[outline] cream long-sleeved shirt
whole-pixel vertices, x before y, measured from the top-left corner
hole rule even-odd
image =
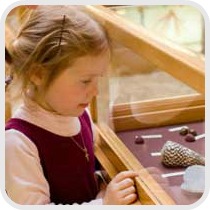
[[[5,136],[5,179],[6,191],[9,198],[13,201],[19,204],[38,204],[42,205],[51,204],[50,197],[49,186],[47,181],[44,176],[42,168],[40,162],[38,151],[34,143],[28,139],[25,135],[18,131],[13,129],[11,129],[6,131]],[[13,117],[22,119],[32,123],[45,129],[56,134],[64,136],[70,136],[78,134],[80,131],[80,123],[78,117],[69,117],[57,115],[53,113],[47,111],[30,101],[26,104],[22,105],[18,108]],[[84,203],[82,204],[102,205],[102,199],[95,199],[88,203]]]

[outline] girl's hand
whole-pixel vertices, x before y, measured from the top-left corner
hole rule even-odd
[[[108,185],[106,189],[106,190],[105,194],[103,198],[103,204],[106,205],[127,205],[132,203],[137,199],[136,190],[134,184],[134,178],[138,176],[138,174],[137,172],[129,171],[123,171],[116,175]]]

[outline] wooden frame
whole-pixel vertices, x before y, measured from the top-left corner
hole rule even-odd
[[[102,6],[85,6],[86,10],[92,15],[106,28],[110,35],[111,39],[120,43],[146,59],[164,71],[198,91],[198,94],[162,99],[152,100],[127,104],[121,104],[113,106],[113,112],[109,119],[113,122],[116,131],[149,127],[153,127],[178,123],[188,122],[205,119],[205,77],[204,68],[205,66],[204,59],[197,57],[190,52],[186,53],[179,49],[171,43],[164,43],[152,34],[151,34],[143,28],[134,26],[129,22],[123,19],[110,10]],[[172,199],[152,177],[149,173],[134,156],[111,129],[108,125],[100,122],[97,110],[97,101],[95,98],[90,109],[96,126],[97,136],[95,147],[95,153],[100,162],[111,178],[116,175],[119,171],[126,170],[131,170],[140,171],[141,178],[136,179],[136,184],[139,195],[139,200],[141,204],[150,205],[174,205],[175,203]],[[182,76],[187,74],[187,78]],[[146,123],[148,121],[151,123]]]
[[[181,96],[159,100],[159,99],[141,102],[137,102],[132,104],[116,105],[114,106],[112,119],[110,120],[114,122],[115,131],[118,131],[141,128],[152,127],[177,124],[177,123],[181,123],[197,121],[203,120],[205,115],[205,107],[204,103],[205,103],[204,97],[198,94],[198,95]],[[132,111],[130,110],[132,106]]]

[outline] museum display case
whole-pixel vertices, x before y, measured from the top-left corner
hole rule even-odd
[[[120,6],[102,6],[84,5],[85,10],[99,21],[107,30],[112,43],[112,57],[110,68],[105,76],[99,81],[99,94],[92,102],[90,108],[96,131],[95,154],[102,166],[112,179],[119,172],[125,170],[139,171],[139,176],[135,180],[136,187],[138,192],[138,201],[134,204],[151,205],[174,205],[191,204],[202,198],[203,188],[198,190],[198,186],[192,186],[191,191],[187,189],[184,177],[188,177],[186,172],[192,165],[197,167],[197,178],[202,175],[199,166],[205,166],[205,45],[205,29],[202,15],[196,9],[186,5]],[[7,18],[6,27],[6,47],[9,48],[13,31],[17,25],[17,21],[21,21],[16,13]],[[16,11],[20,14],[25,11],[21,9]]]
[[[205,162],[205,65],[203,39],[203,30],[202,22],[197,21],[200,25],[194,29],[199,30],[200,38],[189,47],[184,41],[180,44],[168,36],[159,35],[151,29],[147,29],[145,25],[139,24],[126,17],[126,10],[130,12],[137,6],[112,7],[96,6],[86,6],[87,11],[97,19],[107,30],[112,41],[113,49],[113,56],[109,71],[100,81],[99,94],[93,101],[91,105],[91,112],[98,132],[95,148],[96,155],[100,162],[111,178],[120,171],[131,170],[139,171],[139,176],[136,180],[136,186],[138,191],[139,203],[145,205],[157,205],[192,204],[201,198],[202,192],[191,189],[191,191],[185,189],[184,178],[187,170],[191,165],[204,167]],[[174,14],[170,6],[168,18]],[[166,147],[170,148],[170,154],[165,155]],[[168,161],[173,164],[164,164],[164,159]],[[193,157],[189,156],[189,152],[194,152]],[[196,15],[198,19],[202,17]],[[178,40],[182,40],[181,36]],[[188,8],[181,8],[187,10]]]

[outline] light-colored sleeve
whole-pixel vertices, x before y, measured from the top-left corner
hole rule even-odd
[[[50,200],[49,184],[45,178],[43,172],[39,157],[38,151],[34,143],[30,140],[23,134],[18,131],[12,129],[5,132],[5,178],[6,192],[8,196],[13,202],[24,205],[28,204],[29,205],[55,205]],[[86,203],[81,203],[84,205],[102,205],[102,199],[96,199]]]
[[[5,138],[5,179],[6,191],[9,198],[13,201],[19,204],[50,204],[50,199],[49,186],[43,174],[43,171],[41,166],[37,148],[33,142],[28,139],[25,135],[15,130],[10,130],[6,131]]]

